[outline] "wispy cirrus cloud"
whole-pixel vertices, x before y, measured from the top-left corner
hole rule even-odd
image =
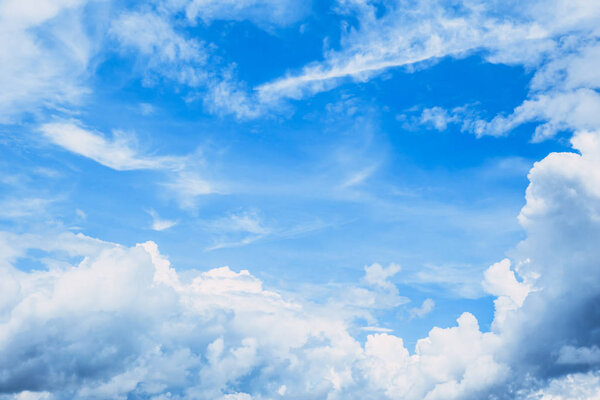
[[[147,211],[152,218],[151,230],[160,231],[166,230],[176,225],[178,221],[174,220],[164,219],[160,217],[156,211],[152,209]]]
[[[87,158],[107,167],[118,171],[139,170],[151,170],[164,173],[168,179],[164,182],[159,182],[160,185],[169,189],[173,192],[182,208],[194,209],[198,196],[208,195],[216,192],[215,185],[200,177],[199,173],[194,167],[195,163],[192,156],[168,156],[151,154],[140,144],[135,135],[119,131],[114,131],[111,138],[101,133],[84,127],[79,121],[71,120],[42,124],[39,129],[50,142],[70,152]]]
[[[85,24],[103,23],[99,20],[84,22],[80,11],[91,1],[79,0],[41,1],[20,1],[8,0],[0,3],[0,74],[0,85],[3,89],[0,95],[0,123],[8,123],[17,121],[25,114],[36,114],[43,108],[58,108],[79,103],[89,91],[86,81],[86,77],[89,70],[95,39],[85,30]]]
[[[84,128],[79,121],[71,120],[70,121],[46,123],[40,126],[40,130],[46,138],[54,144],[74,153],[93,160],[109,168],[122,171],[129,170],[159,169],[174,170],[182,169],[185,164],[185,157],[154,156],[146,154],[140,149],[140,145],[135,136],[121,131],[113,131],[112,138],[107,138],[103,134]]]
[[[330,90],[348,81],[365,82],[392,68],[425,68],[445,56],[460,57],[477,52],[487,61],[535,68],[530,97],[508,115],[499,115],[488,122],[471,113],[465,113],[461,106],[450,112],[439,107],[426,108],[421,115],[421,123],[430,124],[439,130],[444,130],[450,122],[460,124],[462,130],[472,132],[479,136],[489,135],[501,136],[525,122],[541,122],[533,136],[535,142],[554,136],[558,131],[573,129],[585,125],[590,129],[598,123],[596,109],[599,102],[595,90],[600,84],[598,75],[583,66],[593,64],[598,58],[598,33],[595,27],[600,14],[600,7],[594,2],[555,0],[549,3],[538,1],[528,3],[526,7],[511,7],[507,4],[498,11],[496,4],[474,1],[451,7],[446,1],[388,2],[381,8],[369,2],[353,1],[338,1],[338,12],[357,18],[356,26],[343,32],[339,50],[325,51],[323,61],[308,64],[299,71],[255,87],[258,97],[266,104],[273,103],[285,98],[302,99],[323,91]]]

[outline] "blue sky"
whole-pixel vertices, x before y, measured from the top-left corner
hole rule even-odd
[[[511,2],[385,1],[158,0],[149,2],[71,1],[0,1],[0,84],[0,239],[5,296],[0,301],[0,355],[19,366],[0,380],[0,398],[221,398],[225,399],[310,398],[493,398],[503,391],[508,398],[572,397],[574,379],[583,394],[597,391],[598,339],[583,332],[596,327],[588,310],[597,293],[597,188],[599,77],[593,66],[600,59],[597,24],[600,8],[590,2],[533,2],[521,8]],[[551,327],[563,315],[574,316],[573,329],[558,332],[543,346],[532,346],[524,337]],[[306,339],[298,342],[261,341],[278,321]],[[324,339],[337,356],[320,372],[313,350]],[[575,300],[555,304],[581,282],[565,271],[579,271],[591,282]],[[73,360],[115,348],[115,355],[78,369],[70,370]],[[168,324],[196,327],[198,334],[185,338],[154,328]],[[277,374],[269,371],[291,355],[302,365]],[[41,347],[42,359],[62,358],[58,363],[27,359],[29,345]],[[167,374],[176,358],[185,370],[183,381]],[[477,349],[458,356],[447,349],[474,343]],[[89,331],[98,335],[96,344],[88,343]],[[148,343],[148,349],[132,345],[128,340]],[[454,367],[442,360],[458,358]],[[479,368],[489,375],[473,377]]]

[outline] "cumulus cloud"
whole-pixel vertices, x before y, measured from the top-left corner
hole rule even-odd
[[[378,329],[373,313],[379,308],[394,308],[407,303],[391,280],[400,272],[400,266],[367,265],[362,284],[348,287],[325,303],[317,304],[298,298],[294,302],[267,288],[247,270],[237,272],[225,267],[179,275],[152,241],[129,248],[79,235],[63,234],[59,237],[9,234],[0,235],[2,287],[0,305],[0,388],[5,395],[57,398],[125,398],[133,396],[151,398],[278,398],[282,393],[289,398],[319,398],[460,399],[483,398],[591,398],[599,383],[594,371],[598,361],[596,304],[600,278],[597,270],[600,204],[600,133],[580,131],[571,140],[578,153],[552,153],[533,167],[520,220],[528,236],[507,259],[491,266],[484,275],[484,289],[496,297],[496,313],[491,332],[482,331],[476,318],[467,312],[458,317],[456,326],[434,328],[410,350],[399,337]],[[43,249],[45,269],[26,272],[14,267],[16,261],[31,249]],[[351,335],[365,319],[373,332],[363,344]],[[240,227],[257,230],[251,220],[239,220]]]
[[[505,259],[492,265],[485,271],[483,285],[486,292],[497,297],[494,301],[495,307],[494,325],[499,328],[506,318],[508,312],[515,310],[521,307],[530,291],[529,285],[517,281],[514,271],[511,270],[511,264],[509,259]]]
[[[534,400],[596,400],[600,398],[600,378],[597,373],[586,373],[570,374],[564,377],[552,379],[547,386],[527,395],[523,397],[519,397],[519,399]]]
[[[130,248],[94,240],[81,235],[64,234],[62,240],[45,247],[55,258],[67,250],[71,256],[84,257],[80,264],[23,273],[10,264],[37,241],[9,234],[1,242],[17,241],[23,244],[9,257],[2,255],[3,303],[0,328],[0,387],[5,394],[13,393],[24,398],[37,395],[49,398],[125,398],[132,395],[151,398],[218,398],[222,396],[270,397],[284,394],[293,397],[344,397],[348,390],[357,391],[353,398],[361,398],[360,382],[368,379],[371,391],[390,392],[407,379],[399,372],[427,370],[420,380],[402,389],[416,399],[431,391],[439,395],[480,385],[475,382],[453,382],[471,369],[468,365],[475,360],[488,366],[495,365],[480,354],[477,346],[492,349],[486,343],[492,336],[480,332],[474,317],[468,314],[461,316],[455,328],[433,330],[429,337],[418,343],[415,356],[410,356],[399,338],[383,334],[370,335],[364,347],[347,332],[352,322],[313,304],[290,302],[275,292],[264,289],[262,283],[247,271],[235,272],[226,267],[195,273],[188,279],[181,279],[154,243],[149,242]],[[450,343],[468,342],[471,349],[466,353],[453,345],[455,353],[442,354]],[[446,369],[452,363],[451,370],[440,374],[439,368]],[[452,389],[442,387],[446,381],[451,382]],[[391,372],[373,374],[392,367]]]

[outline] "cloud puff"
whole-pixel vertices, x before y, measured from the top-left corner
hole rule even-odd
[[[435,307],[435,301],[432,299],[428,298],[423,301],[423,302],[420,306],[412,308],[409,311],[411,318],[421,318],[432,312]]]

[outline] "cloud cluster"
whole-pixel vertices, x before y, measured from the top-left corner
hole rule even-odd
[[[442,394],[481,387],[481,383],[455,380],[475,372],[472,361],[503,371],[485,353],[492,350],[493,334],[482,334],[473,315],[464,314],[455,328],[433,330],[429,337],[418,343],[416,355],[410,356],[399,338],[384,334],[370,335],[364,347],[349,334],[350,321],[317,304],[289,302],[276,293],[263,288],[261,282],[247,271],[235,272],[226,267],[195,273],[183,280],[159,252],[155,243],[149,242],[130,248],[98,241],[81,235],[64,234],[53,243],[43,243],[46,238],[3,234],[2,245],[12,250],[2,254],[2,294],[0,305],[0,390],[6,395],[14,392],[16,397],[36,394],[38,398],[126,398],[130,396],[159,399],[174,398],[227,398],[233,395],[243,398],[300,398],[306,397],[359,398],[385,392],[394,397],[399,389],[411,398],[420,398],[429,392]],[[50,263],[47,269],[25,272],[10,266],[31,247],[41,248],[51,258],[63,258],[62,263]],[[376,274],[374,285],[388,287],[386,268],[373,267],[379,274],[367,269],[367,283]],[[460,343],[470,347],[467,353],[457,347]],[[368,388],[360,388],[360,382],[367,382]],[[82,257],[82,261],[75,265],[71,262]],[[453,352],[444,350],[452,343]],[[411,375],[420,379],[410,383]]]
[[[344,0],[338,2],[338,12],[356,19],[357,23],[342,33],[340,50],[325,52],[323,61],[308,64],[300,71],[256,87],[260,99],[267,104],[282,98],[301,99],[322,91],[330,90],[349,80],[366,81],[391,68],[404,67],[411,69],[427,67],[444,57],[461,57],[478,52],[487,62],[520,65],[535,70],[528,99],[508,115],[499,115],[490,121],[482,119],[460,105],[450,112],[439,107],[425,108],[420,117],[420,122],[442,131],[450,123],[460,124],[462,130],[472,132],[479,136],[488,135],[501,136],[525,122],[541,122],[534,134],[534,141],[540,141],[551,137],[561,130],[596,129],[599,122],[596,111],[600,104],[596,90],[600,84],[600,76],[590,65],[596,65],[600,57],[598,41],[600,37],[597,27],[600,20],[600,7],[596,2],[556,0],[528,2],[526,6],[515,2],[495,2],[469,1],[458,4],[444,0],[405,2],[395,1],[376,2]]]
[[[289,301],[276,292],[263,288],[261,281],[246,271],[235,272],[226,267],[179,275],[151,241],[131,248],[71,234],[50,238],[5,233],[1,235],[0,360],[0,389],[6,398],[129,398],[169,399],[186,398],[236,398],[253,399],[298,398],[363,399],[374,398],[407,399],[555,398],[592,399],[600,388],[600,381],[594,372],[599,361],[596,311],[600,292],[600,274],[595,266],[599,257],[600,216],[600,133],[580,132],[571,140],[579,153],[553,153],[534,166],[520,220],[528,235],[512,256],[519,280],[508,259],[491,266],[483,278],[485,290],[497,296],[493,331],[482,332],[474,315],[463,313],[452,328],[435,328],[412,349],[407,349],[401,338],[388,333],[371,333],[363,344],[352,336],[356,318],[383,304],[392,308],[405,303],[389,279],[400,271],[399,266],[367,266],[362,285],[343,292],[355,294],[322,305],[302,300]],[[13,265],[28,252],[28,248],[42,250],[45,269],[24,271]],[[355,302],[373,297],[375,301]]]
[[[186,99],[190,101],[201,99],[206,110],[211,113],[223,115],[233,115],[240,119],[255,118],[263,115],[275,103],[267,104],[258,100],[245,83],[236,78],[235,63],[224,63],[221,56],[217,55],[215,44],[196,40],[187,33],[188,29],[198,23],[209,24],[215,20],[238,21],[249,21],[267,30],[293,23],[306,14],[309,8],[307,3],[295,0],[278,1],[268,0],[223,1],[201,0],[158,1],[155,8],[124,12],[112,24],[111,33],[125,54],[132,54],[137,60],[146,84],[151,85],[160,80],[167,80],[192,89],[186,95]]]

